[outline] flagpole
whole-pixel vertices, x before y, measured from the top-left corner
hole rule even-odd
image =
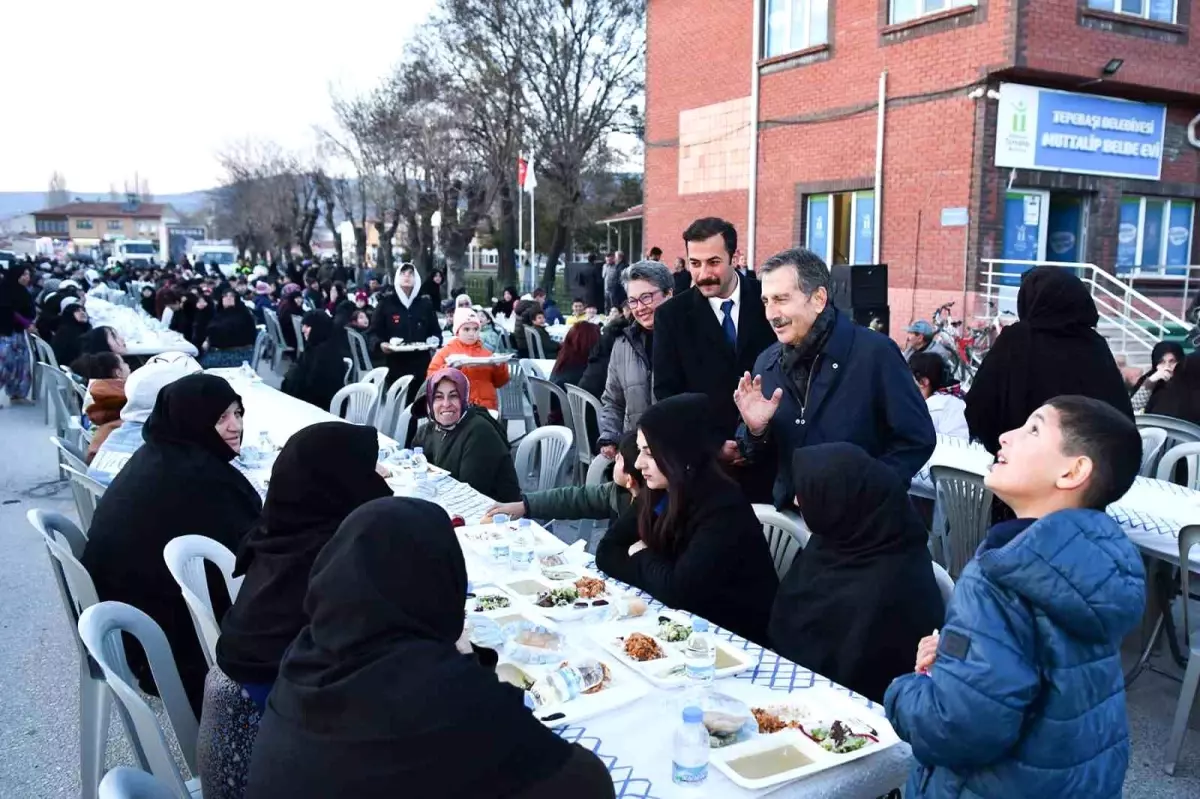
[[[520,259],[524,253],[523,242],[524,231],[523,222],[523,204],[524,186],[519,174],[518,187],[518,214],[519,218],[518,227],[519,234],[518,238],[517,259],[517,271],[518,285],[521,285],[521,266]],[[519,152],[518,167],[523,160],[523,152]]]
[[[536,234],[535,211],[536,187],[536,179],[532,179],[530,191],[531,199],[531,217],[530,236],[531,240],[530,255],[532,278],[532,282],[536,286],[538,280],[536,262]],[[531,171],[534,167],[534,162],[531,154],[529,165]]]

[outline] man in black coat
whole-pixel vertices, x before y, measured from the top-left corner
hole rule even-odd
[[[776,340],[764,313],[759,282],[739,276],[732,263],[737,247],[737,231],[731,223],[717,218],[704,218],[694,221],[683,234],[693,286],[660,306],[656,312],[652,362],[654,396],[656,401],[687,392],[705,393],[710,398],[715,426],[725,441],[720,458],[730,466],[752,501],[765,500],[770,491],[771,469],[763,464],[749,469],[739,453],[735,437],[740,418],[732,397],[741,375],[752,369],[757,356]]]

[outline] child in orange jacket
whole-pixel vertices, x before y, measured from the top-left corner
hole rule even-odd
[[[480,321],[476,313],[469,308],[460,307],[455,309],[452,326],[454,338],[434,355],[427,372],[427,377],[448,366],[447,359],[455,355],[473,357],[490,357],[493,353],[484,347],[480,340]],[[492,365],[470,365],[459,368],[468,377],[470,402],[492,410],[499,410],[497,389],[507,384],[510,378],[507,364]]]

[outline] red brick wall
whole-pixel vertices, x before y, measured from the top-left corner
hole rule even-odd
[[[1018,0],[1023,41],[1019,51],[1018,64],[1029,69],[1090,78],[1099,77],[1101,68],[1113,57],[1123,58],[1125,63],[1111,82],[1134,88],[1155,88],[1200,94],[1200,34],[1195,16],[1200,15],[1200,7],[1192,0],[1177,0],[1179,26],[1154,26],[1129,23],[1129,17],[1098,14],[1088,11],[1085,0]]]
[[[665,260],[684,255],[681,233],[693,219],[703,216],[721,216],[733,222],[744,237],[747,214],[747,192],[743,190],[678,196],[678,158],[679,112],[688,109],[750,95],[750,60],[752,32],[752,4],[747,0],[650,0],[647,17],[648,36],[646,117],[644,242],[646,249],[657,246],[663,249]]]

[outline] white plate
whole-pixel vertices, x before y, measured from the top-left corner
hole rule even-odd
[[[689,623],[686,616],[669,612],[651,612],[639,617],[601,624],[588,628],[589,635],[602,647],[657,686],[663,688],[674,688],[687,685],[688,680],[681,670],[685,663],[682,651],[687,642],[670,642],[658,637],[659,617],[665,617],[681,623]],[[755,665],[748,653],[714,637],[719,661],[733,661],[714,671],[717,679],[733,676]],[[651,636],[664,652],[665,657],[649,661],[636,661],[625,653],[623,638],[636,631]]]
[[[549,706],[533,712],[544,725],[553,728],[574,724],[621,707],[644,697],[649,692],[649,686],[632,672],[609,659],[599,658],[609,669],[611,677],[608,687],[594,694],[581,695],[563,705]],[[514,664],[536,679],[554,670],[558,664],[539,666]],[[563,659],[568,662],[575,658],[587,656],[574,651]]]
[[[899,738],[886,719],[857,703],[845,694],[823,687],[797,690],[787,694],[741,681],[729,681],[721,685],[722,692],[745,702],[751,707],[785,706],[801,717],[810,717],[814,723],[843,720],[856,732],[868,727],[875,731],[878,743],[842,755],[828,752],[799,730],[789,729],[770,734],[761,734],[751,740],[712,751],[711,762],[737,785],[752,790],[779,785],[880,752],[899,742]],[[730,766],[730,762],[742,756],[765,751],[787,743],[795,743],[797,749],[811,758],[812,763],[799,768],[756,779],[744,777]]]

